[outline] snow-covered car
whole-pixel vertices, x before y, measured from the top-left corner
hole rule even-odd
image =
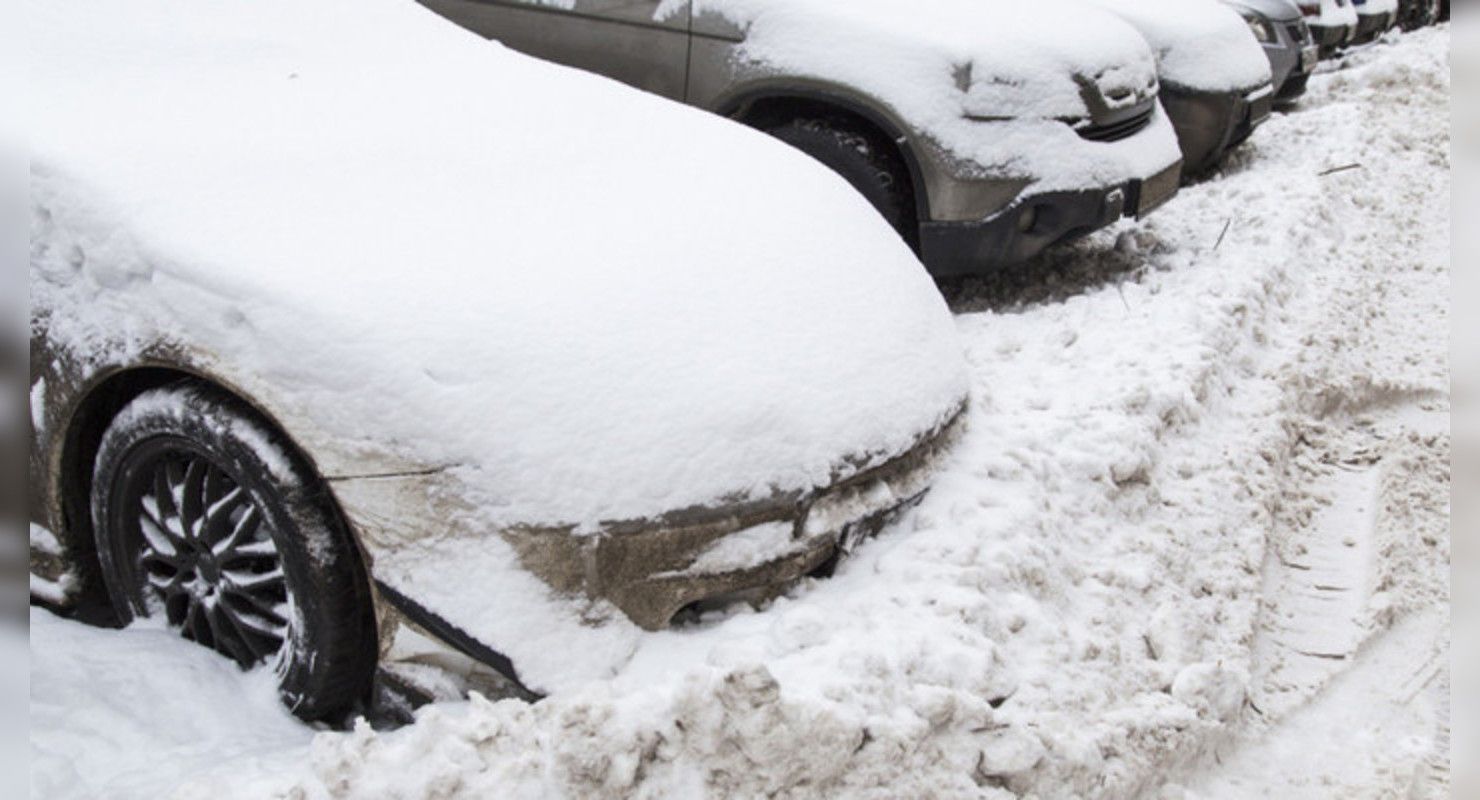
[[[765,130],[821,160],[853,184],[916,249],[929,272],[942,277],[983,273],[1030,258],[1052,244],[1084,234],[1127,216],[1142,216],[1175,194],[1180,180],[1179,154],[1173,129],[1158,106],[1155,59],[1135,30],[1108,13],[1061,0],[1027,4],[1002,0],[850,0],[623,0],[420,0],[456,23],[524,52],[599,73]]]
[[[1358,19],[1356,10],[1351,0],[1296,0],[1296,4],[1304,16],[1323,57],[1328,57],[1333,54],[1340,48],[1351,42],[1356,34]]]
[[[1293,102],[1305,93],[1309,79],[1319,60],[1319,48],[1299,9],[1292,0],[1223,0],[1244,16],[1262,46],[1270,65],[1277,104]]]
[[[426,658],[492,682],[500,674],[540,693],[611,672],[650,631],[705,603],[763,597],[822,570],[921,493],[966,404],[964,365],[947,308],[909,250],[854,191],[802,154],[740,125],[490,45],[413,4],[394,0],[147,0],[130,4],[32,3],[31,495],[33,597],[90,618],[151,616],[244,664],[273,663],[285,701],[302,717],[332,719],[365,699],[377,667]]]
[[[1259,45],[1275,41],[1275,32],[1252,18],[1242,19],[1233,10],[1215,0],[1085,0],[1124,19],[1144,37],[1157,57],[1161,102],[1175,129],[1184,161],[1184,175],[1195,175],[1213,168],[1231,148],[1244,141],[1271,113],[1274,93],[1270,65]]]
[[[1363,44],[1373,42],[1397,23],[1399,5],[1399,0],[1351,0],[1357,12],[1358,18],[1357,28],[1353,38],[1354,44]]]

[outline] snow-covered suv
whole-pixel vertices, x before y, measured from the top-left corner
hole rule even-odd
[[[1157,57],[1162,103],[1175,128],[1184,159],[1184,174],[1195,175],[1213,168],[1229,150],[1246,139],[1270,115],[1274,91],[1271,81],[1271,67],[1259,45],[1272,40],[1274,32],[1252,21],[1241,20],[1236,12],[1215,0],[1087,0],[1125,19],[1145,38]]]
[[[1012,0],[850,0],[564,0],[421,0],[424,4],[465,27],[527,53],[593,71],[768,131],[826,163],[862,192],[916,250],[936,277],[978,273],[1025,260],[1055,242],[1081,235],[1126,216],[1144,215],[1174,194],[1180,181],[1180,155],[1173,129],[1159,107],[1155,58],[1136,31],[1109,13],[1062,0],[1026,4]]]

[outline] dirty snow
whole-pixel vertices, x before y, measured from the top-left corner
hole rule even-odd
[[[272,717],[260,673],[215,675],[189,646],[153,631],[95,632],[32,615],[37,657],[55,657],[59,674],[33,691],[33,742],[68,751],[71,762],[34,758],[33,782],[58,797],[84,795],[112,770],[127,770],[109,796],[246,797],[716,796],[857,797],[1095,797],[1390,796],[1393,789],[1444,797],[1447,766],[1449,31],[1442,28],[1388,39],[1320,72],[1297,110],[1272,118],[1214,179],[1187,188],[1146,224],[1114,228],[995,282],[966,285],[952,299],[976,388],[969,428],[922,505],[855,553],[831,580],[806,585],[762,611],[740,610],[646,639],[622,672],[532,705],[479,698],[424,707],[414,724],[393,732],[318,733]],[[234,736],[208,764],[192,757],[151,706],[186,694],[168,678],[187,662],[203,676],[188,686],[204,710],[178,726],[200,737]],[[59,667],[89,655],[104,673],[165,675],[128,684],[140,696],[119,707],[89,689],[94,675]],[[103,731],[34,711],[64,704],[78,714],[109,712]],[[1316,591],[1341,598],[1329,611],[1310,611]]]

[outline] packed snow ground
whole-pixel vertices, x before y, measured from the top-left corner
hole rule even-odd
[[[530,705],[480,699],[424,707],[413,725],[391,732],[312,733],[275,708],[266,682],[150,628],[97,632],[32,611],[32,786],[34,796],[300,797],[1007,797],[1441,796],[1447,775],[1448,463],[1449,31],[1443,28],[1388,39],[1324,71],[1298,108],[1267,123],[1219,176],[1188,189],[1144,224],[1113,229],[999,282],[961,286],[952,299],[976,385],[969,431],[925,503],[846,562],[833,579],[806,586],[762,612],[739,611],[651,639],[619,676]]]

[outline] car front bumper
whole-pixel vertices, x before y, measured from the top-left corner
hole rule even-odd
[[[1352,41],[1356,44],[1363,44],[1373,42],[1393,26],[1396,16],[1392,13],[1382,13],[1384,14],[1359,15],[1359,20]]]
[[[1343,46],[1351,42],[1356,35],[1357,25],[1320,25],[1313,22],[1310,27],[1315,40],[1323,57],[1327,57]]]
[[[825,572],[860,540],[877,532],[894,514],[918,501],[926,491],[938,460],[964,423],[964,404],[907,451],[809,494],[792,493],[755,502],[674,512],[655,520],[605,524],[597,535],[579,535],[565,529],[517,529],[504,532],[523,566],[559,591],[610,602],[641,628],[654,631],[670,626],[683,611],[699,611],[741,601],[759,602],[779,595],[802,578]]]
[[[1082,236],[1127,216],[1140,218],[1174,196],[1180,184],[1182,163],[1179,159],[1150,177],[1111,187],[1021,195],[1004,209],[984,219],[960,222],[925,221],[920,224],[920,255],[929,272],[939,279],[983,274],[1030,259],[1051,245]]]
[[[1186,173],[1194,175],[1204,172],[1216,165],[1228,150],[1248,137],[1257,126],[1267,119],[1272,110],[1273,90],[1268,84],[1252,90],[1230,93],[1198,92],[1165,85],[1162,89],[1162,102],[1173,124],[1182,150]]]

